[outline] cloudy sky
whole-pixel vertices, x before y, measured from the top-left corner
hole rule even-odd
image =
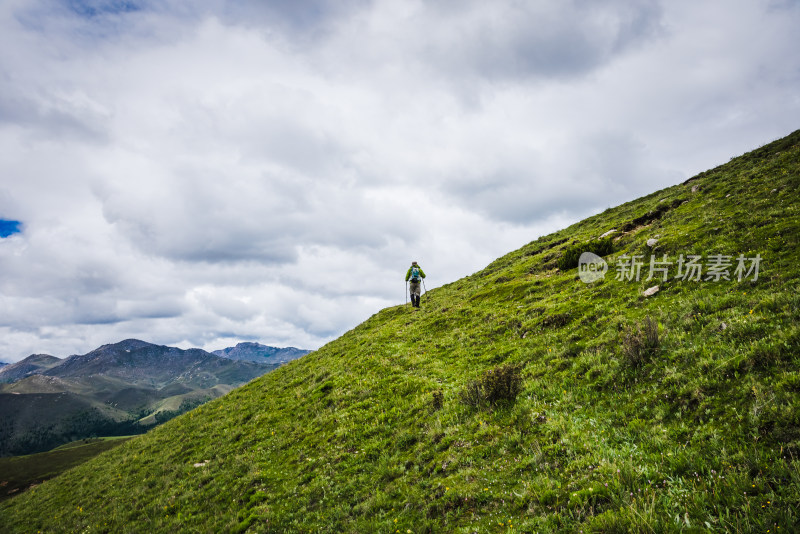
[[[523,1],[439,0],[239,0],[0,0],[0,360],[15,361],[35,352],[63,357],[134,336],[155,343],[215,350],[243,341],[315,349],[385,307],[404,302],[404,272],[413,258],[426,269],[428,289],[451,282],[534,239],[604,209],[678,182],[800,128],[800,2],[793,0],[533,0]]]

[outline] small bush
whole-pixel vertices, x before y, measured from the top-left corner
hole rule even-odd
[[[460,392],[459,397],[461,402],[466,405],[475,408],[482,406],[484,401],[483,391],[479,380],[473,380],[466,385],[464,389]]]
[[[648,316],[639,324],[628,328],[623,335],[622,344],[623,355],[627,364],[632,367],[637,368],[648,362],[656,352],[660,345],[657,322]]]
[[[571,315],[568,311],[564,313],[559,313],[547,316],[542,319],[542,326],[547,327],[551,327],[560,328],[568,324],[572,319]]]
[[[475,408],[482,407],[488,405],[493,407],[500,404],[513,403],[522,389],[522,378],[521,373],[523,366],[519,364],[506,364],[486,371],[481,377],[468,383],[460,393],[460,399],[463,404]]]
[[[581,254],[585,252],[590,252],[602,257],[613,253],[613,242],[612,238],[594,240],[584,243],[573,245],[567,248],[564,253],[559,259],[556,266],[563,271],[574,268],[578,266]]]
[[[432,405],[432,410],[435,411],[442,409],[444,400],[443,393],[440,391],[433,392]]]

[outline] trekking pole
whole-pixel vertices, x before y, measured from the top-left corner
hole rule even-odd
[[[404,295],[405,293],[405,304],[409,303],[408,302],[408,281],[406,281],[405,284]]]
[[[424,291],[424,294],[427,294],[427,288],[425,286],[424,279],[421,279]]]

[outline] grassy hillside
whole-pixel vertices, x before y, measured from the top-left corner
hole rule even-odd
[[[688,181],[610,210],[526,245],[475,274],[428,293],[419,311],[402,306],[385,309],[327,346],[281,368],[0,505],[0,523],[11,532],[167,532],[546,532],[793,531],[800,525],[800,270],[798,266],[800,158],[800,131]],[[707,267],[718,253],[733,257],[727,280],[646,280],[651,255],[673,261],[674,277],[679,256],[699,255]],[[567,260],[586,247],[605,253],[610,269],[603,280],[585,285]],[[639,280],[616,280],[617,267],[634,254],[647,262]],[[738,255],[761,258],[760,271],[736,280]],[[658,284],[661,290],[646,298],[643,290]],[[605,242],[595,238],[616,229]]]
[[[128,435],[143,432],[141,428],[124,412],[70,392],[55,393],[14,393],[0,393],[0,456],[45,451],[62,444],[85,437],[96,436]],[[32,377],[22,382],[28,382]]]
[[[47,452],[29,455],[6,458],[0,458],[0,501],[13,497],[17,493],[58,475],[69,468],[76,466],[101,453],[119,445],[129,436],[94,439],[86,439],[66,444]]]

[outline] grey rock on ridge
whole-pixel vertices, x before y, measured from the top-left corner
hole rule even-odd
[[[36,374],[40,374],[61,363],[63,360],[53,356],[45,354],[33,354],[20,361],[0,367],[0,383],[11,383]]]
[[[233,360],[246,361],[275,364],[284,363],[298,358],[310,352],[309,350],[298,349],[294,347],[279,348],[268,346],[253,342],[244,342],[238,344],[234,347],[213,351],[213,354]]]

